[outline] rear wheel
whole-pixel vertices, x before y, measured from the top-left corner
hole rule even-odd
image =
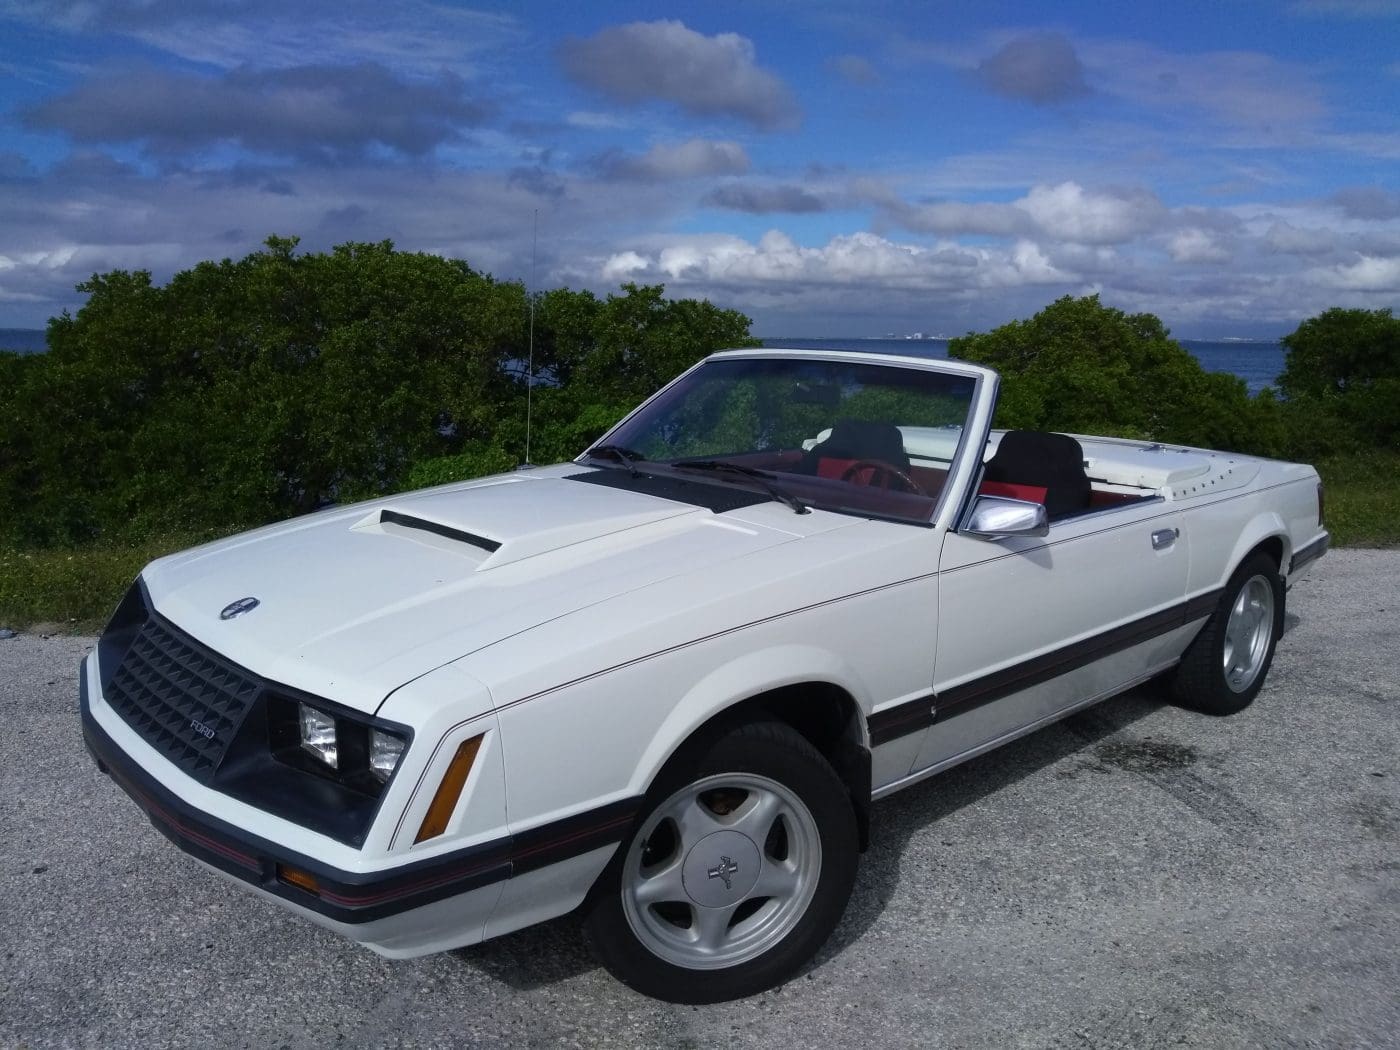
[[[812,957],[829,936],[843,912],[854,881],[858,850],[855,818],[847,790],[829,764],[799,733],[779,723],[758,723],[739,728],[676,758],[657,781],[638,829],[605,873],[603,886],[585,926],[596,953],[615,976],[644,994],[676,1002],[715,1002],[754,994],[788,978]]]
[[[1249,556],[1232,575],[1211,618],[1183,656],[1172,683],[1173,698],[1183,705],[1213,715],[1230,715],[1249,705],[1262,687],[1283,627],[1285,588],[1273,559],[1259,551]]]

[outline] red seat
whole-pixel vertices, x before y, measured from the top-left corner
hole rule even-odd
[[[990,481],[1017,486],[1042,486],[1041,499],[1051,521],[1081,513],[1090,507],[1091,487],[1084,468],[1082,448],[1077,440],[1069,435],[1043,432],[1010,430],[1000,437],[995,454],[986,463],[984,477]]]
[[[1048,487],[1005,482],[984,480],[979,489],[979,494],[1015,499],[1044,504],[1047,496]]]
[[[847,471],[860,460],[852,458],[828,457],[823,456],[816,460],[816,473],[819,477],[837,480],[841,480]]]

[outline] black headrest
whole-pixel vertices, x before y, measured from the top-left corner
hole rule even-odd
[[[1036,431],[1010,430],[1003,435],[992,460],[1000,469],[1019,475],[1029,473],[1038,476],[1063,472],[1076,477],[1084,477],[1082,448],[1076,439],[1064,434]]]
[[[877,460],[907,472],[910,468],[910,460],[904,448],[902,434],[896,426],[890,423],[850,419],[843,419],[835,423],[827,439],[814,447],[809,454],[821,457]]]
[[[1002,436],[994,456],[985,465],[986,480],[1046,487],[1045,505],[1051,520],[1087,509],[1091,501],[1091,487],[1084,468],[1082,448],[1077,440],[1065,434],[1034,431],[1008,431]]]

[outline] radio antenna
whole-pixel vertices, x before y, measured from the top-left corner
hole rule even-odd
[[[524,468],[532,466],[530,451],[532,416],[532,401],[534,377],[534,330],[538,224],[538,208],[533,213],[532,251],[530,277],[530,286],[527,292],[529,300],[529,323],[527,377],[527,414]]]

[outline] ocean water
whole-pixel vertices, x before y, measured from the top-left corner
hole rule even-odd
[[[12,329],[0,328],[0,350],[13,350],[21,353],[42,352],[47,349],[45,329]]]
[[[1264,341],[1255,342],[1182,340],[1181,345],[1195,356],[1207,371],[1235,374],[1245,381],[1251,394],[1275,384],[1284,366],[1284,349],[1278,342]],[[763,338],[764,347],[817,348],[844,349],[935,358],[947,358],[949,341],[942,339],[841,339]]]
[[[1232,373],[1245,380],[1251,394],[1257,393],[1266,386],[1276,386],[1278,377],[1285,367],[1285,350],[1277,341],[1205,341],[1184,339],[1179,341],[1183,347],[1192,352],[1208,371]]]

